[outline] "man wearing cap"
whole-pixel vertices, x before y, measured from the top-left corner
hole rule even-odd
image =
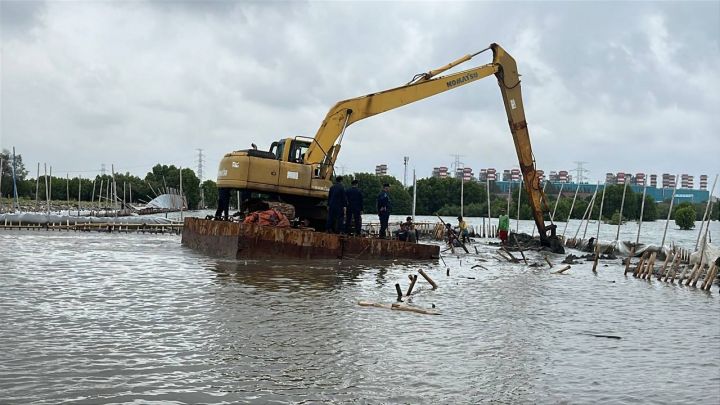
[[[345,230],[347,234],[361,235],[361,216],[363,208],[363,197],[358,187],[359,182],[355,178],[351,183],[351,188],[346,190],[346,196],[348,205],[346,212]]]
[[[391,210],[391,203],[390,199],[389,190],[390,185],[387,183],[385,183],[382,190],[379,194],[377,198],[377,209],[380,222],[380,233],[379,237],[382,239],[386,239],[386,234],[388,227],[389,218]]]

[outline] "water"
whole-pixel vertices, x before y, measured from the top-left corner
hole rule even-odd
[[[510,403],[670,403],[715,404],[720,402],[720,301],[716,284],[710,293],[687,287],[625,277],[619,260],[601,262],[596,276],[590,262],[574,265],[567,275],[552,275],[547,268],[501,262],[484,239],[476,243],[480,255],[444,256],[445,263],[369,262],[239,262],[210,258],[181,246],[179,236],[31,231],[0,231],[0,403],[363,403]],[[441,311],[442,315],[434,316],[358,306],[360,300],[393,303],[396,283],[407,289],[409,274],[425,269],[440,286],[435,291],[420,277],[412,304]],[[642,241],[659,244],[665,222],[643,224]],[[697,232],[678,231],[671,223],[668,239],[693,248]],[[614,237],[616,228],[603,225],[600,232]],[[532,261],[541,262],[540,254],[527,252]],[[710,230],[717,236],[720,225],[715,221]],[[521,229],[532,230],[531,222],[521,222]],[[615,339],[591,336],[596,334],[622,337]],[[563,257],[550,255],[556,264]],[[470,218],[471,225],[483,221]]]

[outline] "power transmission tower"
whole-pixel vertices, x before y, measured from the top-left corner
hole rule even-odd
[[[460,158],[464,156],[465,155],[456,154],[452,154],[454,155],[450,155],[455,159],[451,165],[452,172],[454,177],[458,177],[458,168],[463,168],[465,164],[460,161]],[[461,178],[465,174],[460,174]]]
[[[105,176],[106,172],[106,166],[103,162],[101,165],[101,169],[100,170],[101,176]]]
[[[589,162],[583,161],[575,161],[573,162],[577,165],[574,170],[576,173],[576,181],[578,184],[582,184],[584,179],[585,179],[584,173],[588,173],[590,171],[583,167],[584,164]]]
[[[203,180],[203,172],[204,162],[203,153],[203,149],[199,148],[196,150],[198,151],[197,174],[198,178],[200,181],[201,184]]]

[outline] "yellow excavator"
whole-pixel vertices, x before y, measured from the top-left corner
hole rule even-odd
[[[542,244],[551,247],[553,251],[562,252],[562,245],[555,236],[556,224],[545,225],[543,213],[548,211],[547,201],[540,185],[530,141],[522,102],[520,81],[515,61],[500,45],[492,44],[487,48],[474,54],[466,55],[442,67],[415,75],[410,82],[399,87],[338,102],[328,112],[314,138],[301,137],[287,138],[272,143],[268,151],[253,149],[233,151],[222,157],[219,167],[217,186],[241,191],[246,197],[253,193],[261,194],[268,198],[293,205],[297,217],[308,220],[319,227],[324,225],[327,209],[325,205],[334,172],[334,167],[345,131],[349,125],[366,118],[448,91],[459,88],[494,74],[498,80],[526,189]],[[488,50],[493,52],[493,62],[446,76],[436,76]]]

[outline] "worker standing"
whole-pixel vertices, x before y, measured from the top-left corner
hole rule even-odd
[[[342,184],[342,176],[337,176],[335,184],[330,187],[328,197],[328,215],[326,223],[326,231],[332,233],[337,233],[343,229],[343,225],[342,223],[344,215],[344,211],[347,204],[345,190]]]
[[[218,189],[218,206],[214,218],[216,220],[223,220],[227,221],[229,216],[230,193],[230,189],[222,187]]]
[[[347,206],[345,222],[346,227],[345,230],[347,234],[361,235],[361,218],[363,207],[363,197],[358,187],[359,183],[357,179],[351,181],[351,189],[346,190]]]
[[[458,220],[458,224],[459,232],[462,242],[462,243],[466,243],[468,238],[468,229],[467,224],[464,220],[462,216],[458,216],[457,218]]]
[[[389,218],[391,210],[391,202],[389,192],[390,185],[388,183],[384,183],[382,189],[377,198],[377,209],[380,222],[380,233],[379,237],[382,239],[386,239],[386,234],[388,227]]]
[[[509,226],[509,216],[503,213],[499,218],[498,233],[498,235],[503,245],[506,244],[507,238],[508,238]]]

